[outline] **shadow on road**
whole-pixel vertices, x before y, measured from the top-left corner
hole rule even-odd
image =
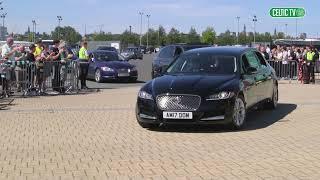
[[[10,98],[8,99],[0,99],[0,111],[3,110],[8,110],[9,107],[15,105],[13,103],[14,99]]]
[[[92,83],[101,84],[99,85],[107,84],[111,84],[109,83],[114,84],[138,84],[145,83],[145,81],[142,81],[138,80],[134,82],[130,81],[120,80],[104,80],[103,82],[99,83],[97,83],[93,80],[87,80],[88,82]]]
[[[248,131],[261,129],[266,128],[273,125],[273,124],[281,122],[285,123],[286,121],[283,120],[286,116],[296,110],[297,106],[296,104],[279,104],[276,110],[270,111],[262,110],[264,111],[252,111],[248,113],[246,126],[241,130],[238,131]],[[167,132],[188,133],[215,133],[236,132],[228,127],[229,126],[223,125],[166,125],[166,126],[155,129],[153,129],[153,131],[162,132]]]

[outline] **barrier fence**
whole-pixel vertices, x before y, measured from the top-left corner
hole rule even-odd
[[[268,64],[269,63],[271,67],[273,67],[279,79],[290,80],[298,80],[299,72],[299,68],[302,68],[303,64],[303,62],[299,62],[291,60],[284,61],[280,61],[268,60]],[[320,61],[317,61],[314,65],[315,74],[315,78],[316,80],[320,80]]]
[[[0,61],[0,72],[1,76],[0,87],[1,87],[0,91],[1,97],[7,97],[13,94],[25,96],[42,95],[52,92],[59,93],[71,93],[78,92],[79,88],[78,79],[78,61],[68,61],[62,60],[60,61],[39,61],[35,62],[23,61]]]

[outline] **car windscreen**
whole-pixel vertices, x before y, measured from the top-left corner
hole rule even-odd
[[[95,60],[100,61],[119,61],[119,57],[117,53],[107,52],[97,52],[93,54],[95,55],[94,56]]]
[[[232,56],[217,55],[208,53],[189,53],[181,56],[175,61],[171,64],[166,73],[169,74],[204,74],[234,74],[237,70],[236,61],[236,57]]]
[[[115,51],[117,50],[113,47],[98,47],[97,51],[98,50],[104,50],[111,51]]]

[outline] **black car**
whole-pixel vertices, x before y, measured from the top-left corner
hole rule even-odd
[[[126,60],[137,59],[141,59],[141,60],[143,59],[143,55],[140,49],[141,48],[135,47],[129,47],[125,49],[121,54]]]
[[[109,51],[118,52],[116,48],[115,47],[107,46],[100,46],[96,49],[99,50]]]
[[[141,53],[146,54],[147,52],[147,47],[145,46],[141,46],[139,47],[141,52]]]
[[[157,56],[154,59],[152,65],[152,74],[151,72],[152,78],[154,78],[160,75],[162,70],[166,68],[174,59],[182,53],[186,51],[198,48],[208,47],[208,45],[193,45],[183,44],[180,44],[176,45],[169,45],[162,48],[161,49]]]
[[[186,52],[181,55],[171,63],[161,76],[145,84],[138,93],[136,112],[137,121],[143,128],[152,128],[164,124],[228,124],[237,129],[242,128],[245,123],[247,110],[253,107],[261,106],[270,109],[276,109],[278,101],[278,81],[274,69],[269,65],[261,54],[254,49],[242,47],[211,47],[192,50]]]

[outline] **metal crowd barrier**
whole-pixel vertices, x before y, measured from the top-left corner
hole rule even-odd
[[[303,68],[302,67],[302,63],[299,64],[299,62],[292,60],[282,61],[268,60],[268,63],[273,67],[276,72],[277,76],[279,79],[292,80],[296,80],[298,79],[299,67]],[[320,80],[320,61],[317,61],[315,64],[315,76],[316,80]]]
[[[0,61],[0,72],[1,76],[0,93],[1,97],[7,97],[13,94],[27,96],[39,95],[43,95],[53,93],[55,94],[60,93],[69,93],[78,92],[79,88],[78,79],[78,64],[76,61],[66,60],[59,61],[39,61],[35,62],[23,61]]]
[[[278,78],[283,79],[290,80],[294,80],[298,79],[298,74],[299,66],[297,61],[290,60],[284,61],[279,61],[269,60],[268,62],[274,69],[276,73]]]

